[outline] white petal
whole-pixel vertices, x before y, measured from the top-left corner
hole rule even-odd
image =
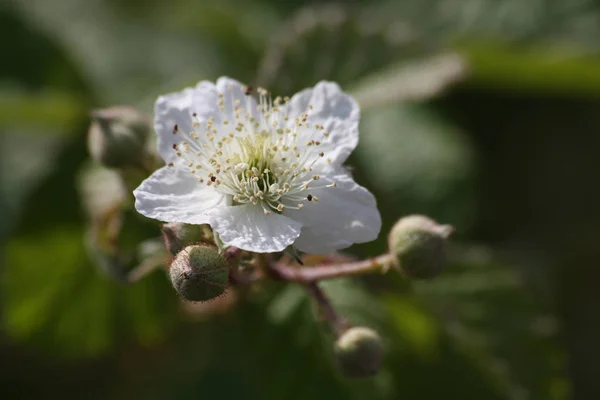
[[[202,124],[212,117],[216,126],[220,125],[224,120],[228,120],[230,129],[223,130],[217,133],[223,135],[228,134],[231,129],[235,128],[234,122],[235,118],[234,108],[239,108],[240,112],[240,116],[244,118],[248,112],[259,121],[259,117],[256,100],[251,96],[244,95],[244,85],[236,80],[226,77],[221,77],[216,81],[216,85],[211,84],[195,90],[193,94],[192,107],[192,112],[196,114],[197,120]],[[222,103],[223,111],[219,107],[219,103],[222,99]],[[219,94],[224,95],[219,99]]]
[[[218,78],[216,82],[216,86],[219,92],[225,94],[229,92],[234,96],[234,99],[241,100],[245,99],[247,97],[244,93],[244,87],[245,85],[238,81],[228,77],[224,76],[219,78]],[[223,99],[227,101],[231,99]]]
[[[341,165],[355,148],[358,142],[358,127],[360,116],[359,104],[349,95],[341,91],[340,87],[336,83],[321,81],[313,88],[304,90],[293,96],[288,105],[289,116],[299,116],[306,111],[309,116],[307,122],[313,126],[317,124],[324,126],[324,130],[308,129],[302,130],[307,137],[302,140],[317,140],[321,142],[319,150],[325,153],[325,159],[330,158],[334,164]],[[323,137],[323,132],[329,132],[329,137]]]
[[[264,253],[281,251],[294,242],[300,233],[301,224],[285,216],[274,213],[265,216],[262,207],[249,204],[245,205],[221,208],[211,213],[211,227],[218,232],[221,239],[226,243],[248,251]]]
[[[330,170],[327,176],[322,175],[318,181],[319,185],[335,182],[337,186],[311,190],[309,185],[308,193],[318,198],[318,202],[304,202],[304,207],[300,210],[285,209],[284,214],[297,221],[301,222],[303,226],[301,234],[293,245],[301,251],[314,254],[324,254],[348,247],[354,243],[362,243],[371,241],[377,238],[381,228],[381,219],[374,196],[365,188],[355,183],[352,178],[340,167]]]
[[[212,87],[213,89],[215,85],[207,81],[200,81],[195,88],[187,88],[182,91],[159,97],[155,104],[155,109],[154,128],[158,136],[157,140],[159,153],[166,163],[176,162],[178,158],[173,147],[174,144],[178,144],[189,137],[188,135],[192,130],[192,103],[196,92],[204,93]],[[205,113],[216,112],[218,109],[214,101],[214,108],[207,110],[202,109]],[[177,124],[177,134],[172,133]]]
[[[179,222],[193,224],[209,223],[210,219],[207,215],[207,211],[211,210],[220,205],[225,205],[225,197],[211,188],[201,184],[197,181],[197,177],[186,171],[175,167],[162,167],[145,180],[141,184],[134,192],[136,210],[147,217],[167,222]]]

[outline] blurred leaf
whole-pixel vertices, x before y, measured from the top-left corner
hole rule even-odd
[[[597,95],[600,91],[600,57],[578,52],[560,46],[550,47],[515,45],[511,46],[491,42],[484,44],[462,43],[455,46],[466,56],[473,68],[473,86],[483,86],[501,91],[528,91],[536,93],[554,93],[584,95]]]
[[[594,0],[563,1],[557,0],[522,1],[518,0],[413,0],[399,2],[391,0],[366,7],[363,12],[383,25],[390,24],[392,32],[398,31],[410,37],[422,46],[435,46],[455,49],[469,62],[473,73],[471,82],[475,85],[504,90],[509,89],[536,93],[540,91],[584,95],[600,93],[600,46],[596,39],[600,34],[600,8]]]
[[[60,134],[52,133],[46,131],[40,132],[35,130],[13,131],[0,134],[0,206],[4,211],[0,216],[0,237],[8,231],[22,210],[24,199],[39,182],[53,172],[55,166],[54,162],[63,146],[65,140]]]
[[[4,87],[0,91],[0,127],[36,128],[44,130],[43,135],[46,131],[55,132],[61,135],[69,134],[68,127],[79,121],[86,110],[80,99],[66,93],[51,91],[39,93],[29,93]]]
[[[407,347],[423,359],[432,359],[438,353],[441,339],[441,335],[440,328],[436,319],[421,305],[412,299],[395,296],[385,295],[383,300],[390,314],[391,322],[406,343]]]
[[[306,7],[296,13],[284,26],[279,34],[275,35],[266,51],[258,72],[258,83],[268,88],[275,93],[289,94],[305,87],[312,86],[320,80],[333,80],[343,84],[350,83],[367,73],[380,69],[391,62],[417,55],[428,54],[430,49],[424,46],[415,47],[411,37],[400,37],[388,34],[389,24],[380,24],[380,21],[369,19],[354,10],[337,3],[318,6]]]
[[[82,243],[83,231],[74,228],[58,227],[53,232],[41,231],[36,234],[14,238],[7,244],[1,285],[3,326],[5,331],[16,339],[29,341],[47,352],[74,357],[94,356],[117,348],[123,344],[132,341],[145,345],[150,345],[162,339],[175,320],[174,308],[176,297],[168,286],[168,280],[161,274],[155,274],[132,286],[122,286],[99,277],[88,261]]]
[[[373,378],[358,380],[344,379],[337,371],[332,355],[333,338],[320,320],[311,300],[301,286],[288,285],[273,293],[262,290],[254,296],[254,301],[241,303],[230,315],[190,327],[176,340],[179,345],[176,365],[160,363],[166,377],[131,394],[140,397],[147,397],[150,393],[182,399],[195,398],[199,395],[236,398],[241,395],[249,399],[271,400],[286,399],[343,399],[458,398],[506,399],[486,374],[480,373],[467,357],[456,352],[426,309],[409,297],[386,294],[383,299],[365,290],[356,280],[340,279],[321,285],[340,313],[350,318],[353,323],[373,327],[381,333],[387,348],[383,370]],[[433,345],[438,351],[432,353],[424,349]],[[224,382],[221,378],[224,373],[232,377]]]
[[[558,326],[556,318],[549,313],[536,295],[529,289],[516,269],[494,261],[488,250],[473,248],[459,256],[459,260],[449,267],[445,273],[432,281],[416,285],[417,292],[436,312],[446,332],[461,350],[485,371],[489,373],[512,399],[564,399],[566,392],[554,390],[565,383],[561,375],[564,368],[562,355],[555,340]]]
[[[116,11],[103,0],[89,1],[83,8],[77,0],[58,0],[51,3],[41,0],[23,0],[15,4],[23,19],[58,42],[66,53],[72,58],[93,90],[104,104],[117,103],[151,103],[157,95],[164,91],[174,91],[185,85],[189,85],[209,75],[215,74],[215,67],[221,65],[215,49],[210,49],[201,38],[163,29],[158,29],[148,24],[130,22],[121,18]]]
[[[365,10],[382,21],[395,21],[407,25],[406,29],[420,33],[420,37],[441,40],[451,40],[457,37],[499,38],[509,41],[518,41],[568,43],[583,50],[600,50],[594,37],[600,33],[600,8],[595,0],[579,0],[573,1],[551,0],[528,1],[514,0],[411,0],[400,2],[389,0],[370,6]]]
[[[474,218],[474,173],[475,163],[472,146],[462,132],[424,106],[415,104],[400,104],[383,108],[370,110],[363,115],[361,126],[361,140],[357,150],[361,168],[379,193],[378,199],[384,210],[387,205],[394,206],[389,224],[394,223],[393,219],[402,214],[415,213],[427,214],[443,223],[450,223],[456,225],[460,231],[466,231]]]
[[[441,54],[419,61],[405,62],[390,67],[361,79],[351,92],[363,110],[389,105],[401,101],[423,101],[435,97],[440,94],[452,84],[465,78],[467,74],[467,66],[465,61],[459,56],[455,54]]]

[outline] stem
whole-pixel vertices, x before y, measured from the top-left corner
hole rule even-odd
[[[307,289],[319,306],[322,312],[324,318],[329,324],[336,337],[340,337],[349,327],[349,322],[343,317],[338,314],[333,307],[329,299],[316,282],[312,282],[305,285]]]
[[[165,260],[165,254],[160,253],[146,259],[136,267],[132,270],[131,270],[127,276],[127,283],[133,283],[138,281],[160,267],[164,266]]]
[[[385,271],[391,262],[392,258],[388,253],[374,258],[359,261],[336,264],[328,264],[316,265],[305,267],[294,267],[282,262],[278,262],[271,265],[270,269],[275,278],[307,284],[322,280],[336,278],[344,276],[357,275],[379,271]]]

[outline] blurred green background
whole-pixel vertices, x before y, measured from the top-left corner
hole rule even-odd
[[[598,183],[600,140],[600,1],[590,0],[373,0],[334,3],[279,0],[145,0],[16,0],[0,3],[0,183],[0,388],[2,398],[345,399],[600,399],[600,192]],[[89,163],[86,147],[89,109],[129,103],[150,113],[156,96],[222,75],[266,87],[276,94],[289,95],[322,79],[334,80],[358,99],[363,110],[360,145],[350,160],[358,181],[376,193],[385,224],[379,241],[350,249],[357,256],[372,256],[384,251],[386,230],[402,215],[420,212],[457,228],[449,267],[437,280],[420,283],[408,282],[396,274],[330,282],[324,286],[341,311],[354,322],[377,328],[388,345],[384,368],[375,378],[350,382],[336,372],[331,355],[331,339],[321,327],[306,294],[298,287],[272,284],[207,305],[182,305],[161,271],[131,286],[116,282],[90,261],[84,242],[88,218],[81,198],[81,173]],[[157,227],[131,215],[131,241],[158,236]],[[111,191],[99,186],[99,197]]]

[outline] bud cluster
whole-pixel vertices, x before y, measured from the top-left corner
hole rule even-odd
[[[223,82],[229,82],[224,93],[212,94],[195,108],[215,110],[213,100],[217,101],[219,111],[216,119],[194,111],[187,114],[191,127],[168,118],[162,122],[167,129],[157,133],[165,166],[160,173],[153,173],[158,167],[158,154],[150,149],[152,123],[148,116],[130,106],[117,106],[93,111],[88,138],[89,151],[101,172],[109,172],[122,193],[133,193],[136,199],[135,206],[141,215],[168,222],[161,227],[165,249],[159,246],[152,256],[135,256],[136,269],[121,268],[122,251],[118,243],[124,209],[132,206],[123,195],[104,203],[96,201],[95,194],[107,192],[98,189],[98,175],[86,175],[86,183],[94,186],[88,208],[102,208],[101,212],[90,214],[94,222],[91,236],[93,250],[100,249],[98,258],[128,274],[124,280],[130,283],[169,260],[168,274],[173,287],[182,299],[192,302],[203,302],[222,298],[229,285],[248,284],[260,279],[280,280],[304,285],[320,307],[335,336],[333,350],[340,372],[347,378],[371,377],[380,370],[384,353],[383,341],[377,331],[363,326],[350,326],[347,320],[338,314],[318,284],[323,279],[385,271],[392,265],[412,279],[430,279],[440,274],[447,261],[447,239],[454,229],[418,214],[401,218],[392,228],[388,237],[389,252],[371,259],[356,260],[334,254],[328,259],[322,258],[311,266],[302,264],[310,258],[298,256],[295,249],[322,254],[339,249],[341,244],[361,243],[375,239],[381,227],[381,218],[372,195],[366,196],[364,190],[349,190],[345,181],[336,182],[339,174],[325,175],[343,165],[348,148],[335,149],[341,143],[341,132],[332,132],[315,117],[325,118],[319,104],[338,95],[338,106],[326,109],[349,108],[349,122],[342,131],[358,131],[345,128],[358,124],[358,110],[334,83],[320,83],[315,89],[314,104],[305,104],[302,111],[294,115],[300,105],[278,97],[273,101],[264,89],[257,90],[260,106],[250,96],[252,88],[244,87],[242,91],[230,80],[223,78]],[[179,221],[199,221],[171,213],[155,213],[157,209],[212,210],[212,202],[200,209],[196,204],[213,195],[225,200],[224,212],[238,211],[230,216],[242,222],[226,229],[244,240],[233,240],[212,221],[211,226],[186,224]],[[172,197],[178,192],[174,183],[184,171],[186,175],[184,197],[166,207],[153,200],[157,196]],[[310,231],[319,232],[321,219],[324,227],[330,221],[332,232],[311,236]],[[158,100],[161,107],[181,109],[179,103],[168,105],[170,95]],[[240,217],[243,210],[258,210],[261,219]],[[289,234],[277,234],[285,223],[292,224]],[[336,218],[337,198],[344,211]],[[330,121],[339,121],[338,109]],[[149,184],[139,184],[150,175]],[[169,179],[156,178],[164,172]],[[290,256],[281,256],[286,249]]]

